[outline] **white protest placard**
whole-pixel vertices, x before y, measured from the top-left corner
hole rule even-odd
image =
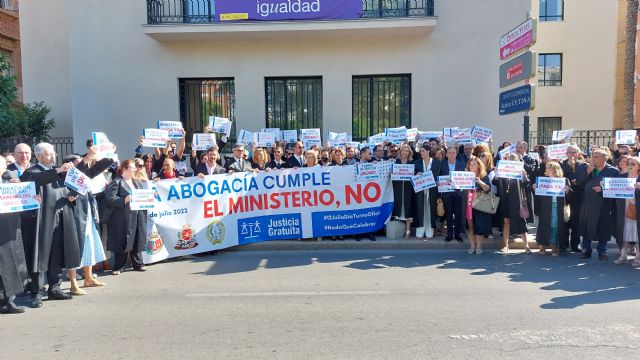
[[[93,195],[101,193],[105,190],[109,183],[104,173],[102,173],[91,179],[91,185],[90,190]]]
[[[411,179],[414,175],[415,165],[413,164],[392,164],[391,171],[391,181],[411,181]]]
[[[351,141],[348,141],[347,143],[346,141],[344,145],[347,147],[350,147],[356,150],[359,150],[360,143]]]
[[[282,133],[281,131],[283,141],[288,144],[294,143],[298,140],[297,130],[282,130]]]
[[[547,146],[547,157],[552,160],[563,160],[567,158],[567,150],[570,145],[569,143],[566,143],[562,144],[556,144]]]
[[[275,134],[270,132],[259,132],[261,133],[257,133],[257,139],[256,146],[261,147],[271,147],[275,146],[275,140],[276,142]]]
[[[203,134],[197,133],[193,135],[193,139],[191,147],[193,149],[191,150],[202,151],[206,150],[211,147],[217,146],[217,143],[215,134],[209,133]]]
[[[444,141],[452,141],[454,138],[458,133],[459,128],[457,127],[453,127],[455,128],[443,128],[441,136]]]
[[[494,133],[494,130],[476,125],[472,128],[471,137],[481,142],[488,142],[491,140]]]
[[[603,178],[603,198],[629,199],[634,197],[635,189],[636,178]]]
[[[91,178],[86,175],[76,168],[74,167],[67,171],[64,183],[67,187],[82,195],[86,195],[88,191],[90,191],[92,184]]]
[[[343,143],[348,141],[348,134],[345,132],[339,133],[333,132],[329,131],[331,132],[328,132],[328,141],[340,142]]]
[[[454,189],[463,190],[475,190],[476,186],[475,181],[475,175],[473,172],[461,171],[452,171],[450,177],[451,175],[451,184]]]
[[[407,139],[407,128],[404,126],[396,128],[386,128],[385,130],[385,134],[386,140],[390,142],[395,144],[399,144],[403,142]]]
[[[539,177],[537,177],[536,182],[535,195],[542,196],[555,196],[564,197],[565,191],[564,192],[565,182],[565,178]]]
[[[524,169],[524,163],[520,161],[500,160],[496,168],[496,177],[501,178],[514,179],[518,180],[522,180],[523,176],[522,173]]]
[[[167,130],[147,128],[148,129],[144,129],[143,134],[142,147],[148,147],[163,148],[167,146],[168,134]]]
[[[232,123],[229,119],[220,117],[210,116],[209,119],[209,125],[210,131],[223,134],[226,136],[230,136],[231,131]]]
[[[186,174],[188,170],[187,162],[185,161],[176,161],[175,164],[175,170],[178,172],[179,176],[186,176]]]
[[[238,138],[238,143],[243,144],[249,146],[253,146],[257,141],[257,135],[258,133],[247,131],[243,129],[243,130],[240,131]]]
[[[422,174],[413,176],[411,180],[414,190],[417,193],[430,188],[436,187],[437,185],[434,177],[432,171],[427,171]]]
[[[342,141],[337,141],[327,140],[327,146],[331,148],[340,147],[341,147],[346,150],[346,143]]]
[[[453,192],[454,190],[451,183],[451,179],[450,176],[438,176],[438,179],[436,183],[438,188],[438,192],[441,193]]]
[[[418,128],[409,128],[411,129],[407,129],[407,141],[412,142],[413,142],[417,141],[418,137],[418,132],[419,134]]]
[[[153,209],[155,206],[155,190],[151,189],[131,189],[131,195],[130,210],[144,210]]]
[[[358,163],[356,166],[356,180],[359,181],[372,180],[376,180],[382,178],[382,174],[378,171],[379,169],[378,163]]]
[[[318,146],[322,146],[321,136],[320,129],[315,128],[313,129],[301,129],[301,140],[307,150],[316,145]]]
[[[575,130],[573,129],[570,129],[566,130],[559,130],[553,131],[552,137],[552,141],[564,141],[568,140],[572,137]]]
[[[0,213],[11,213],[37,209],[40,207],[39,203],[36,199],[36,190],[34,182],[22,182],[18,183],[0,183]]]
[[[637,134],[636,130],[617,130],[616,133],[616,144],[619,145],[630,145],[635,144],[636,140],[635,138]]]
[[[436,139],[440,139],[443,135],[441,131],[427,131],[423,132],[419,131],[418,133],[418,137],[417,141],[422,144],[422,143],[427,142],[431,139],[435,138]]]
[[[536,152],[529,152],[528,155],[530,158],[534,160],[539,162],[540,161],[540,157],[538,153]]]
[[[181,139],[183,135],[183,127],[182,122],[178,121],[157,121],[157,125],[158,129],[167,130],[169,139]]]
[[[507,147],[500,151],[499,152],[500,159],[504,159],[507,154],[515,154],[516,152],[516,144],[512,144],[508,147]]]
[[[282,140],[282,130],[281,132],[280,128],[262,128],[260,132],[269,133],[273,133],[276,141],[278,141]]]
[[[97,155],[96,153],[98,159],[106,158],[117,159],[116,151],[116,147],[108,138],[105,133],[99,132],[92,132],[92,138],[94,146],[96,146],[97,150]]]
[[[379,133],[381,134],[378,134],[368,137],[368,143],[369,143],[377,145],[382,144],[386,139],[386,137],[384,133]]]

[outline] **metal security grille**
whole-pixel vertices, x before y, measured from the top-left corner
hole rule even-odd
[[[434,16],[434,0],[363,0],[363,9],[362,18],[399,17],[424,16]]]
[[[352,82],[352,134],[354,141],[362,141],[373,135],[383,132],[385,128],[390,128],[404,126],[411,128],[411,74],[406,74],[398,75],[354,76]]]
[[[615,137],[615,130],[575,130],[571,139],[570,142],[575,143],[585,152],[589,153],[591,145],[608,146],[610,145],[611,139]],[[529,144],[532,149],[537,144],[547,145],[552,144],[552,133],[550,134],[546,132],[536,131],[532,131],[530,134],[530,139]]]
[[[562,117],[539,117],[537,123],[537,143],[546,145],[552,143],[552,136],[554,131],[562,130]]]
[[[322,77],[291,77],[289,78],[265,78],[265,86],[266,128],[294,129],[317,128],[322,129],[323,110],[322,91]]]
[[[191,141],[193,133],[202,133],[211,116],[224,117],[232,121],[231,139],[235,139],[236,130],[235,101],[235,87],[233,78],[202,78],[198,79],[179,79],[180,99],[180,119],[187,133],[187,142]]]

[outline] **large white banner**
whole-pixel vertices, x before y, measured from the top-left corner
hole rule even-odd
[[[144,256],[145,263],[157,262],[167,258],[227,248],[233,246],[263,241],[347,235],[372,232],[382,228],[391,215],[393,204],[393,191],[389,177],[378,179],[356,180],[354,166],[338,166],[278,170],[256,173],[238,173],[179,179],[163,180],[150,184],[158,193],[154,209],[147,212],[149,217],[147,247]]]

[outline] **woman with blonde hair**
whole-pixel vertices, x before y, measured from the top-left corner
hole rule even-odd
[[[308,150],[304,152],[304,158],[305,162],[302,167],[312,167],[319,166],[318,163],[318,152],[315,150]]]
[[[624,201],[624,212],[616,212],[616,217],[624,217],[623,230],[623,242],[620,251],[620,255],[618,259],[613,262],[616,264],[623,264],[627,262],[627,258],[630,248],[635,248],[638,243],[638,239],[636,197],[635,193],[632,199],[616,199],[619,201]],[[640,179],[640,157],[629,157],[627,161],[627,177],[636,179],[636,187],[638,186],[638,182]],[[636,254],[633,263],[634,267],[640,267],[640,251],[636,250]]]
[[[559,245],[566,243],[568,234],[565,229],[564,214],[564,207],[569,205],[572,193],[570,181],[565,178],[560,164],[555,161],[548,161],[546,165],[544,176],[554,178],[563,178],[565,183],[564,190],[564,196],[540,196],[536,195],[539,200],[539,217],[538,226],[536,232],[536,241],[539,247],[539,255],[547,255],[546,248],[551,246],[552,256],[559,256],[558,249]],[[536,185],[534,184],[534,190]]]
[[[394,199],[393,217],[394,217],[398,220],[405,222],[405,238],[409,238],[411,233],[411,224],[413,220],[414,208],[414,201],[415,195],[411,181],[393,181]],[[399,156],[393,164],[403,165],[412,164],[413,152],[409,145],[402,145],[399,151]]]
[[[252,158],[252,168],[256,171],[263,171],[268,169],[267,165],[270,161],[270,156],[264,148],[258,148],[253,151]]]
[[[467,164],[466,171],[473,172],[475,176],[475,184],[476,188],[473,190],[466,190],[463,199],[466,211],[465,212],[467,223],[467,228],[470,245],[469,254],[481,255],[483,253],[482,244],[484,238],[492,233],[492,227],[491,214],[477,210],[472,207],[473,202],[478,192],[490,193],[491,187],[486,171],[484,163],[477,157],[472,157]]]
[[[344,161],[346,156],[345,150],[341,147],[337,147],[332,150],[331,155],[331,160],[332,160],[329,165],[330,166],[343,166],[347,165],[346,161]]]

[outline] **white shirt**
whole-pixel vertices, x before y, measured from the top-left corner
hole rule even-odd
[[[45,165],[39,162],[38,161],[38,165],[39,165],[45,169],[45,170],[49,170],[53,168],[49,166],[47,166]]]
[[[212,175],[214,173],[217,164],[215,163],[210,167],[207,161],[205,164],[207,169],[208,175]]]

